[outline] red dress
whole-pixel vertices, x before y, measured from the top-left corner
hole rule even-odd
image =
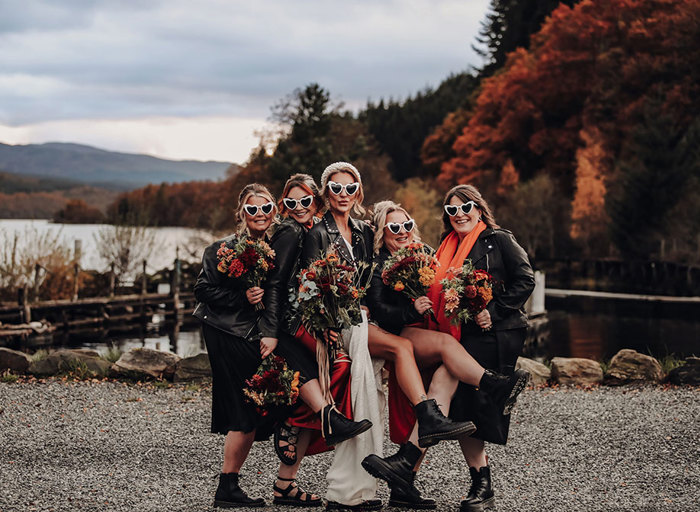
[[[330,373],[330,390],[338,410],[348,418],[352,420],[352,410],[350,378],[351,361],[347,354],[342,353],[337,356],[333,362]],[[311,455],[333,449],[327,446],[321,434],[321,424],[319,415],[313,412],[305,403],[296,408],[295,414],[288,421],[290,425],[313,430],[311,441],[305,455]],[[301,325],[294,336],[314,354],[316,353],[316,339]]]

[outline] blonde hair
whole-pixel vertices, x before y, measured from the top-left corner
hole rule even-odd
[[[311,175],[303,173],[298,173],[291,176],[287,181],[284,187],[281,197],[278,202],[278,208],[279,214],[285,216],[289,214],[283,200],[292,188],[298,187],[307,192],[308,194],[313,196],[313,204],[315,204],[317,210],[315,215],[319,216],[325,205],[324,201],[321,195],[318,186]]]
[[[361,217],[365,215],[366,210],[362,205],[364,198],[364,192],[362,182],[358,177],[360,173],[352,166],[346,167],[340,166],[345,162],[340,162],[331,165],[335,167],[329,171],[330,166],[324,171],[324,175],[322,181],[322,187],[321,194],[327,206],[329,206],[329,191],[328,182],[332,176],[338,173],[345,173],[352,177],[354,181],[360,185],[354,197],[354,203],[352,208],[352,212]]]
[[[241,191],[239,195],[236,216],[239,223],[238,233],[245,233],[250,235],[247,225],[245,216],[244,207],[250,197],[256,196],[268,199],[270,202],[275,203],[274,197],[268,189],[263,185],[257,183],[253,183],[245,186]]]
[[[415,221],[401,205],[389,200],[385,200],[374,204],[372,208],[372,225],[375,229],[374,240],[374,253],[377,254],[384,245],[384,229],[387,223],[387,215],[393,212],[400,212],[405,214],[408,219]],[[416,224],[413,230],[413,236],[415,241],[420,241],[420,233]]]
[[[443,206],[449,204],[452,198],[456,197],[465,203],[469,201],[474,201],[480,212],[480,217],[488,227],[496,229],[500,227],[496,222],[495,218],[489,206],[476,187],[472,185],[466,185],[462,184],[454,187],[448,191],[443,202]],[[445,230],[440,238],[442,239],[453,230],[449,217],[443,208],[442,220]]]

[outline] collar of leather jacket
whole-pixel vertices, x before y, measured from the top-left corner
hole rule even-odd
[[[334,218],[331,212],[327,211],[323,216],[322,220],[328,233],[337,234],[341,233]],[[363,228],[361,222],[351,217],[349,219],[349,226],[352,231],[357,233],[361,235],[363,232]]]

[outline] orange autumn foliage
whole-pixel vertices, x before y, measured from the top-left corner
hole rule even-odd
[[[471,181],[485,187],[499,187],[501,173],[509,159],[525,182],[542,171],[554,178],[570,198],[577,187],[577,152],[587,145],[581,135],[584,125],[599,130],[612,157],[616,157],[624,141],[638,121],[642,110],[649,98],[662,96],[666,110],[682,124],[688,124],[698,113],[700,45],[700,0],[610,0],[603,2],[584,0],[573,8],[563,5],[556,9],[533,38],[530,50],[519,49],[510,54],[502,70],[482,82],[482,88],[469,115],[461,117],[462,126],[455,126],[455,117],[450,117],[425,141],[423,155],[425,165],[440,165],[439,181],[444,186]],[[460,131],[451,148],[444,150],[445,135]]]

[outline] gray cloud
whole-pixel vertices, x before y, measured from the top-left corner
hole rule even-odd
[[[217,115],[265,117],[271,104],[292,90],[315,80],[351,105],[361,105],[369,98],[405,97],[428,85],[436,85],[449,73],[480,62],[470,49],[489,0],[462,1],[440,0],[322,2],[317,0],[252,2],[212,0],[193,2],[188,0],[111,2],[94,0],[26,1],[0,5],[0,123],[15,125],[58,119]]]

